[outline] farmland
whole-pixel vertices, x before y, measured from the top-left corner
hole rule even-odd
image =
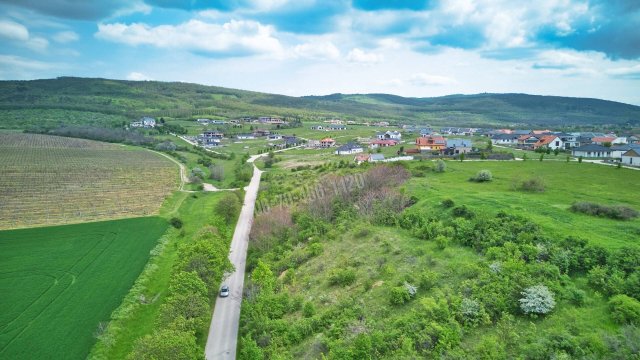
[[[75,359],[85,358],[95,340],[94,333],[98,332],[99,323],[108,320],[111,313],[120,303],[149,259],[149,252],[166,229],[166,221],[157,217],[146,217],[102,222],[28,229],[0,231],[0,355],[2,359],[34,359],[38,358]]]
[[[155,214],[164,200],[177,186],[178,172],[174,164],[161,156],[145,150],[92,141],[43,135],[0,132],[0,229],[53,225],[143,216]]]

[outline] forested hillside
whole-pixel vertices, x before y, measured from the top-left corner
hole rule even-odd
[[[293,97],[194,84],[150,81],[130,81],[64,77],[56,79],[24,81],[0,81],[0,128],[19,128],[38,119],[61,122],[90,123],[117,123],[143,115],[189,118],[195,116],[230,118],[266,115],[288,116],[311,120],[334,116],[352,120],[388,120],[394,122],[458,126],[511,126],[604,125],[640,125],[640,107],[616,102],[594,99],[518,94],[497,94],[453,95],[431,98],[408,98],[385,94],[366,94]]]

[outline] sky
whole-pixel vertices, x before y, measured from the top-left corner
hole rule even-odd
[[[113,79],[179,81],[298,96],[338,93],[385,93],[416,97],[482,93],[521,93],[598,98],[640,105],[640,0],[548,0],[526,1],[498,0],[192,0],[0,0],[0,80],[52,78],[63,76],[99,77]]]

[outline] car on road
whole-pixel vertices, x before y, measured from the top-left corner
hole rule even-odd
[[[229,295],[229,286],[225,285],[224,284],[221,288],[220,293],[220,297],[228,297]]]

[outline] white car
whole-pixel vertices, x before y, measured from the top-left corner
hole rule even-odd
[[[229,295],[229,286],[225,285],[224,284],[221,288],[220,293],[220,297],[228,297]]]

